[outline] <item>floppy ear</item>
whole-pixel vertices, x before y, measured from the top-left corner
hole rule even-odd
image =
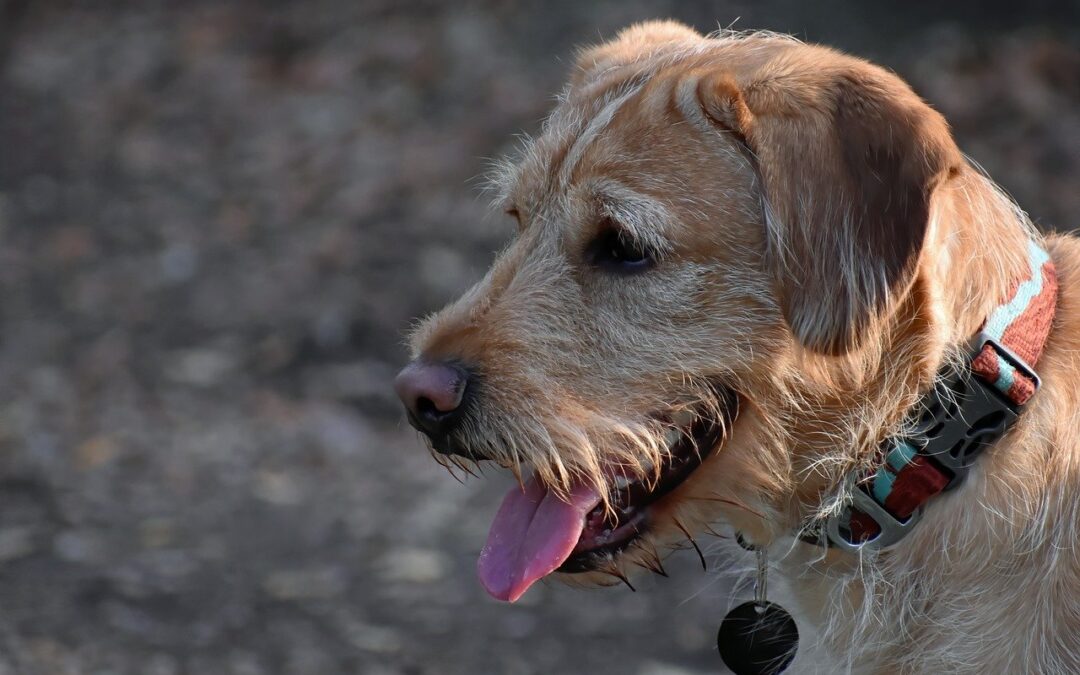
[[[784,316],[796,338],[806,347],[823,353],[841,354],[858,345],[864,328],[876,317],[887,314],[910,287],[928,227],[931,194],[937,185],[963,162],[943,118],[918,98],[899,78],[870,64],[823,49],[806,52],[788,52],[739,81],[728,73],[711,73],[698,81],[697,94],[704,111],[711,120],[740,135],[754,156],[762,183],[768,243],[768,261],[775,278]]]
[[[613,40],[581,50],[578,55],[575,68],[570,80],[571,88],[576,88],[595,79],[614,68],[634,62],[648,55],[692,41],[701,41],[701,35],[685,24],[672,20],[653,20],[635,24],[620,31]]]

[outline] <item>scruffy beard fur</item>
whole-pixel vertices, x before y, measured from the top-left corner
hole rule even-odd
[[[411,338],[415,357],[467,363],[474,373],[473,405],[451,438],[454,445],[522,474],[530,468],[555,492],[583,479],[607,495],[612,465],[644,478],[668,452],[664,415],[683,407],[720,418],[719,387],[738,392],[739,412],[716,451],[676,490],[651,506],[648,531],[604,571],[571,577],[600,584],[658,564],[658,554],[714,530],[737,531],[769,550],[775,568],[770,590],[796,614],[805,637],[791,672],[1080,672],[1079,439],[1077,429],[1080,317],[1076,283],[1080,244],[1070,236],[1037,236],[1025,215],[957,150],[943,121],[893,75],[857,59],[774,35],[721,33],[705,37],[673,22],[654,22],[627,29],[614,41],[583,51],[571,80],[539,138],[527,141],[517,161],[505,163],[495,181],[499,205],[519,218],[518,235],[481,282],[458,301],[421,323]],[[876,466],[878,444],[900,428],[945,361],[962,358],[968,341],[1026,268],[1026,242],[1034,237],[1056,263],[1061,287],[1056,323],[1038,367],[1044,385],[1009,434],[984,453],[962,487],[934,500],[911,535],[887,552],[851,554],[804,543],[795,537],[804,523],[844,507],[844,477]],[[656,262],[646,271],[624,274],[597,266],[589,247],[613,222],[651,252]],[[847,152],[847,142],[870,144],[865,154]],[[467,468],[467,460],[436,454],[437,459]]]

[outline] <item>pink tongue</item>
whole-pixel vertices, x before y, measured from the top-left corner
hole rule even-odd
[[[557,569],[572,552],[583,530],[586,515],[601,501],[600,493],[587,484],[574,482],[569,492],[569,502],[562,501],[534,476],[527,481],[523,489],[515,486],[505,497],[493,522],[485,545],[478,560],[478,574],[483,587],[496,599],[514,602],[537,580]]]

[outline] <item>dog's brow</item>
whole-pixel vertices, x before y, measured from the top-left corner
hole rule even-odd
[[[560,183],[564,185],[568,184],[573,173],[583,156],[585,151],[600,134],[606,129],[622,106],[638,93],[645,84],[646,79],[637,79],[618,90],[613,96],[589,122],[575,140],[565,158],[559,171]]]
[[[603,213],[613,218],[637,240],[650,246],[654,251],[664,252],[672,248],[668,238],[677,223],[671,213],[662,203],[627,186],[611,180],[605,180],[594,185],[591,190]]]
[[[490,196],[490,205],[499,210],[505,210],[511,203],[513,189],[520,177],[520,167],[514,162],[504,157],[491,162],[483,178],[482,190]]]

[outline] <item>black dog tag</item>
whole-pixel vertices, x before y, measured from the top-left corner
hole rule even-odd
[[[750,601],[737,606],[726,615],[718,631],[717,644],[722,660],[737,675],[775,675],[783,672],[794,659],[798,644],[798,630],[793,618],[782,606],[769,602]]]

